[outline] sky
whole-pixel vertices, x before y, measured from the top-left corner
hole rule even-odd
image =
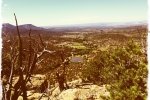
[[[16,13],[17,18],[19,24],[33,24],[37,26],[44,26],[63,25],[84,24],[89,23],[94,23],[115,22],[124,22],[143,21],[147,21],[148,15],[148,5],[147,0],[3,0],[2,3],[2,22],[5,23],[15,24],[13,13]]]

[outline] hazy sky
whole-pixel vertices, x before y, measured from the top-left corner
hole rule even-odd
[[[148,5],[147,0],[3,0],[2,9],[2,18],[4,23],[9,23],[13,24],[15,23],[13,13],[15,12],[17,16],[19,24],[26,24],[28,23],[33,24],[39,26],[63,25],[76,24],[92,23],[109,22],[121,22],[140,21],[147,20],[148,16]]]

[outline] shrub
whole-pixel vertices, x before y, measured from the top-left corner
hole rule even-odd
[[[88,80],[98,84],[110,84],[111,86],[110,91],[112,100],[141,100],[145,98],[146,98],[147,94],[146,87],[147,73],[148,75],[147,64],[146,56],[143,52],[141,47],[138,43],[131,41],[132,42],[128,42],[126,46],[118,46],[117,48],[113,48],[111,47],[108,49],[104,51],[99,51],[95,57],[89,61],[84,72],[83,73],[84,78],[87,78]]]

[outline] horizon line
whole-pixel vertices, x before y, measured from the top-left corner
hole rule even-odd
[[[78,23],[66,24],[62,24],[48,25],[38,25],[30,23],[25,23],[19,24],[18,22],[18,25],[24,25],[29,24],[40,27],[50,27],[63,26],[71,26],[82,25],[80,26],[85,25],[86,25],[90,24],[88,25],[93,24],[117,24],[130,23],[134,23],[132,24],[137,23],[141,23],[139,22],[143,23],[148,24],[148,20],[140,20],[136,21],[126,21],[122,22],[124,21],[120,22],[115,21],[113,22],[95,22],[91,23],[93,22],[85,23]],[[4,22],[1,24],[10,24],[15,26],[16,25],[8,22]]]

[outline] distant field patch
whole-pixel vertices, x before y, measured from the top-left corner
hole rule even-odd
[[[86,45],[85,47],[82,43],[74,42],[63,42],[57,45],[60,46],[65,46],[77,49],[86,49]]]
[[[73,42],[72,44],[68,45],[69,47],[79,49],[86,49],[86,47],[81,43]]]
[[[61,37],[66,38],[74,38],[72,39],[77,38],[83,39],[85,37],[81,34],[77,35],[64,35]]]

